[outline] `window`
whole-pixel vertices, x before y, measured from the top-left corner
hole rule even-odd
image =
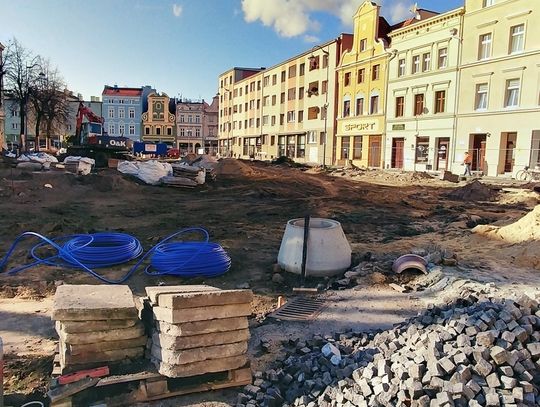
[[[479,49],[478,58],[479,60],[483,60],[489,58],[491,55],[492,33],[486,33],[488,34],[484,34],[479,37]]]
[[[195,115],[195,123],[200,123],[200,117],[199,115]]]
[[[255,90],[255,82],[251,82],[250,85],[250,92],[256,91]]]
[[[288,74],[289,78],[292,78],[296,76],[296,65],[294,65],[289,67],[289,71]]]
[[[150,133],[150,128],[149,127],[145,127],[145,135],[149,135]]]
[[[12,128],[13,130],[17,130],[18,128],[18,123],[12,123]]]
[[[367,48],[367,38],[365,38],[360,40],[360,50],[361,52],[366,50]]]
[[[195,131],[195,136],[198,138],[200,138],[200,128],[196,128]],[[169,136],[170,135],[172,134],[168,132]],[[171,128],[167,129],[170,130],[170,129]]]
[[[297,149],[297,157],[300,158],[304,158],[305,156],[305,148],[306,136],[304,135],[300,135],[298,136]]]
[[[270,82],[270,78],[269,76],[265,76],[263,80],[263,86],[268,86]],[[236,88],[235,91],[236,93]]]
[[[249,121],[249,128],[253,128],[254,126],[254,118],[250,118]]]
[[[172,129],[171,127],[167,127],[167,135],[170,136],[172,135]]]
[[[161,127],[156,127],[156,135],[161,135]],[[189,131],[188,132],[189,134]]]
[[[380,66],[379,64],[372,66],[372,80],[378,80],[380,75]]]
[[[185,130],[186,129],[182,128],[180,130],[180,137],[183,137],[181,138],[185,137]]]
[[[276,99],[277,99],[276,95],[272,95],[272,105],[275,106],[276,104]]]
[[[125,131],[125,125],[123,124],[119,124],[119,133],[122,137],[124,135]]]
[[[260,109],[260,99],[257,99],[256,104],[256,108],[259,109]]]
[[[378,114],[379,108],[378,110],[379,102],[379,96],[377,95],[371,97],[370,112],[370,114]]]
[[[305,72],[305,63],[301,63],[303,64],[300,64],[299,69],[299,76],[304,76]]]
[[[285,103],[285,92],[282,92],[280,98],[280,103],[283,103],[281,104]]]
[[[311,71],[319,68],[319,56],[309,57],[309,71]]]
[[[343,117],[347,117],[350,116],[350,100],[346,100],[345,102],[344,100],[343,113]]]
[[[414,96],[415,105],[414,106],[414,115],[416,116],[421,115],[423,114],[424,106],[424,95],[422,94],[418,94]]]
[[[416,73],[420,72],[420,57],[419,55],[415,55],[414,57],[413,55],[412,66],[412,74],[416,74]]]
[[[505,107],[516,107],[519,105],[519,101],[520,79],[511,79],[506,81]]]
[[[525,32],[524,23],[510,28],[510,46],[509,53],[513,54],[521,52],[524,50],[524,38]]]
[[[344,159],[348,159],[349,157],[350,141],[350,137],[346,136],[347,137],[342,137],[341,149],[342,151],[341,158]]]
[[[424,72],[430,70],[431,60],[431,54],[429,53],[424,53],[422,58],[423,64],[422,69]]]
[[[114,118],[114,107],[109,107],[108,110],[108,117],[110,118]]]
[[[483,0],[483,7],[487,7],[491,6],[495,4],[496,0]]]
[[[295,111],[288,111],[287,114],[287,122],[290,123],[294,123],[295,121]]]
[[[288,101],[296,99],[296,88],[290,88],[288,91]]]
[[[435,91],[435,107],[434,112],[437,113],[441,113],[445,112],[446,92],[443,90],[439,91]]]
[[[315,106],[313,107],[308,108],[308,120],[318,119],[319,108]]]
[[[416,147],[415,162],[418,163],[427,163],[428,161],[429,145],[429,138],[427,137],[418,137],[417,140]]]
[[[12,111],[11,109],[11,117],[18,117],[19,115],[19,114],[18,110],[13,109]]]
[[[308,96],[317,95],[318,95],[318,91],[319,85],[318,81],[314,81],[316,82],[311,82],[309,85],[308,92]]]
[[[298,95],[298,99],[300,100],[304,98],[304,94],[305,92],[304,87],[300,87],[299,90]]]
[[[438,69],[442,69],[447,67],[448,61],[448,49],[446,48],[442,48],[438,50]]]
[[[404,97],[402,96],[398,97],[396,97],[396,104],[395,117],[402,117],[404,114]]]
[[[109,135],[111,135],[115,134],[115,125],[113,123],[109,123],[108,127],[108,131]]]
[[[284,125],[284,114],[280,114],[280,125]]]
[[[358,74],[357,83],[363,83],[365,80],[365,69],[363,68],[358,70]]]
[[[316,144],[317,142],[317,132],[313,130],[309,130],[308,132],[307,130],[308,144]]]
[[[303,110],[299,110],[301,111],[298,111],[298,123],[302,123],[303,121],[303,112],[304,114]]]
[[[323,57],[323,68],[327,68],[328,66],[329,56],[326,54],[324,54]]]
[[[118,110],[120,120],[121,119],[125,118],[125,110],[124,108],[119,108]]]
[[[131,107],[128,110],[128,115],[130,119],[136,118],[135,117],[135,109]]]
[[[276,116],[272,116],[271,119],[271,125],[274,126],[276,125]]]
[[[278,156],[285,156],[285,136],[278,136]]]
[[[359,116],[364,114],[364,98],[362,97],[356,99],[356,116]]]
[[[286,78],[286,71],[282,71],[281,74],[281,82],[285,82]]]
[[[398,65],[398,77],[404,76],[406,72],[406,60],[404,59],[400,59]]]
[[[129,135],[135,135],[135,125],[131,125],[133,124],[129,125]]]
[[[351,73],[350,72],[346,72],[348,73],[345,73],[344,80],[344,86],[349,86],[350,84]]]
[[[272,77],[272,85],[276,85],[277,83],[277,74],[274,74]]]
[[[355,159],[362,159],[362,136],[355,136],[353,139],[353,151],[352,158]]]
[[[269,104],[270,97],[268,96],[264,96],[263,101],[263,106],[268,106]]]

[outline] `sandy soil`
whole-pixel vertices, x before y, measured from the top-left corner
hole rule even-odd
[[[514,244],[470,232],[478,224],[512,224],[528,213],[538,202],[537,194],[529,190],[494,186],[494,200],[488,201],[450,199],[450,193],[464,187],[466,183],[452,184],[419,174],[401,173],[388,174],[377,171],[340,171],[330,174],[320,171],[254,162],[226,160],[220,162],[217,182],[192,190],[154,187],[143,185],[112,170],[106,170],[84,177],[52,172],[27,174],[5,168],[0,170],[0,254],[4,254],[17,236],[24,231],[35,231],[50,237],[106,230],[122,231],[138,236],[146,250],[165,237],[184,227],[203,226],[209,231],[212,240],[221,244],[233,259],[232,269],[225,275],[208,281],[150,277],[139,271],[128,282],[136,294],[143,294],[145,286],[158,284],[207,283],[223,288],[233,288],[247,281],[256,294],[253,309],[251,351],[254,369],[262,369],[276,357],[274,353],[260,354],[260,339],[269,340],[278,350],[279,338],[308,335],[315,332],[332,333],[351,326],[357,329],[385,328],[417,312],[429,299],[429,294],[400,294],[367,278],[353,289],[326,292],[329,306],[317,320],[306,324],[274,322],[264,316],[274,309],[279,295],[288,296],[298,283],[297,276],[284,275],[284,284],[273,284],[272,276],[285,224],[290,219],[307,215],[336,219],[341,222],[353,250],[353,265],[364,259],[371,259],[392,279],[389,267],[394,258],[416,249],[449,250],[456,254],[460,268],[446,270],[453,277],[483,282],[495,281],[499,288],[540,287],[538,263],[530,262],[521,255],[530,241]],[[13,360],[50,358],[54,335],[47,316],[55,286],[61,282],[98,284],[97,280],[79,271],[39,266],[14,276],[0,275],[1,293],[0,312],[7,317],[0,319],[0,333]],[[11,363],[6,393],[39,391],[51,370],[31,366],[41,374],[24,389],[14,380],[30,368],[28,363]],[[234,390],[184,398],[174,404],[161,403],[156,405],[229,405],[234,399]],[[34,241],[26,241],[16,250],[8,265],[8,269],[28,262],[27,253]],[[119,267],[104,274],[115,279],[125,274],[130,267]],[[448,295],[459,293],[464,284],[457,287],[447,287]],[[313,286],[322,281],[309,281]]]

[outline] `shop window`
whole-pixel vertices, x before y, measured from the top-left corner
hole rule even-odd
[[[429,143],[429,138],[427,137],[419,137],[417,138],[416,149],[416,153],[415,162],[418,163],[427,163],[428,161]]]
[[[353,159],[362,159],[362,136],[355,136],[353,139]]]

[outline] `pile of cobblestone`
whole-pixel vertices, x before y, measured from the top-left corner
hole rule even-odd
[[[286,351],[276,362],[272,369],[256,373],[254,384],[246,386],[239,397],[237,406],[305,406],[309,407],[344,406],[416,406],[420,407],[479,406],[540,406],[540,310],[538,301],[525,296],[516,299],[480,298],[471,295],[443,307],[432,307],[420,315],[387,331],[374,333],[345,332],[330,337],[315,336],[307,341],[288,341],[285,345]]]

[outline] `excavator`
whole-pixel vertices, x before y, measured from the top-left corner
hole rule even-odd
[[[72,146],[67,147],[67,154],[73,156],[79,156],[93,158],[95,161],[95,167],[107,167],[109,158],[127,159],[127,155],[131,153],[133,144],[132,140],[126,137],[110,136],[104,131],[103,127],[104,119],[98,116],[89,108],[80,101],[76,117],[76,131]]]

